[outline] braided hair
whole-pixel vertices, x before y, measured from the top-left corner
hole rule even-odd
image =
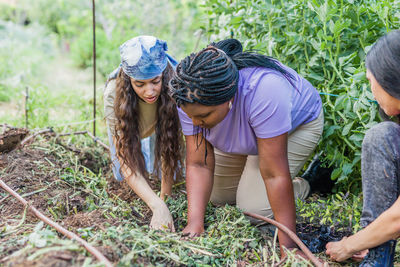
[[[178,65],[175,73],[169,83],[170,90],[170,94],[175,100],[178,106],[190,103],[197,103],[208,106],[215,106],[227,102],[233,98],[238,88],[239,70],[249,67],[262,67],[275,70],[279,72],[293,85],[292,79],[295,79],[291,74],[282,67],[278,61],[271,57],[266,56],[253,51],[244,51],[241,42],[235,39],[227,39],[209,45],[204,49],[197,53],[193,53],[182,60]],[[198,149],[204,139],[209,132],[205,129],[194,126],[194,132],[196,132],[196,138],[197,147]],[[200,142],[198,140],[198,133],[203,133]],[[205,141],[205,160],[207,156],[207,146]]]
[[[241,42],[235,39],[228,39],[213,43],[199,52],[186,57],[181,61],[177,67],[176,72],[170,81],[170,93],[175,100],[178,106],[188,103],[196,103],[209,106],[219,105],[228,101],[234,96],[238,88],[239,70],[249,67],[263,67],[275,70],[279,72],[293,85],[292,81],[293,76],[282,67],[278,61],[273,58],[251,51],[244,51]]]

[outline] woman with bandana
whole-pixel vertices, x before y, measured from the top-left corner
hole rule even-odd
[[[375,267],[393,266],[396,243],[396,239],[400,237],[400,127],[398,123],[390,120],[389,115],[399,120],[400,112],[400,30],[395,30],[380,38],[371,48],[366,57],[366,75],[370,83],[372,92],[380,107],[381,114],[386,121],[377,124],[367,131],[362,144],[361,163],[363,194],[363,209],[359,225],[364,228],[357,233],[338,242],[327,243],[326,252],[333,260],[343,261],[351,257],[360,258],[370,249],[360,265]]]
[[[182,138],[176,105],[168,94],[168,84],[177,63],[173,58],[166,53],[167,49],[167,43],[152,36],[139,36],[125,42],[120,47],[121,64],[110,76],[106,84],[104,95],[105,116],[108,129],[114,176],[119,181],[125,180],[133,190],[149,207],[153,213],[150,226],[156,229],[170,229],[174,231],[173,219],[164,201],[165,195],[171,195],[173,180],[182,177],[180,166],[182,143]],[[160,198],[149,186],[147,178],[153,170],[158,177],[161,165],[161,189]]]
[[[186,183],[188,198],[188,224],[183,231],[192,235],[204,233],[204,217],[206,206],[209,200],[216,205],[235,204],[244,211],[253,212],[263,216],[273,217],[295,232],[295,198],[303,199],[308,195],[310,187],[307,181],[296,176],[312,153],[320,138],[323,127],[323,114],[321,100],[317,91],[312,85],[293,70],[274,59],[254,52],[243,52],[241,43],[233,38],[210,44],[204,49],[183,59],[177,67],[176,73],[170,82],[171,93],[177,103],[183,132],[186,140]],[[291,249],[297,246],[286,234],[280,231],[278,235],[282,256],[286,255],[282,247]]]

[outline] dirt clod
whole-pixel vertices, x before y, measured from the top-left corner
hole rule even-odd
[[[8,129],[3,133],[0,136],[0,153],[10,152],[16,148],[26,136],[29,132],[27,129],[19,128],[17,129]]]

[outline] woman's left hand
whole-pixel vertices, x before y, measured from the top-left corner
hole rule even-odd
[[[330,256],[330,259],[340,262],[345,260],[353,256],[354,252],[347,249],[346,245],[345,244],[347,237],[344,237],[341,241],[335,242],[331,242],[327,243],[326,248],[326,254]]]

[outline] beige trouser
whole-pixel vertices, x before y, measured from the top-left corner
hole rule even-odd
[[[214,147],[215,159],[214,183],[211,198],[211,202],[216,205],[235,204],[242,210],[254,213],[271,218],[273,215],[268,199],[265,185],[260,173],[259,164],[257,155],[242,155],[225,153],[215,148]],[[322,110],[318,118],[306,124],[300,126],[288,136],[288,157],[290,173],[293,180],[293,187],[295,199],[305,199],[309,193],[310,187],[307,181],[299,177],[294,178],[301,169],[314,150],[321,136],[324,122]]]

